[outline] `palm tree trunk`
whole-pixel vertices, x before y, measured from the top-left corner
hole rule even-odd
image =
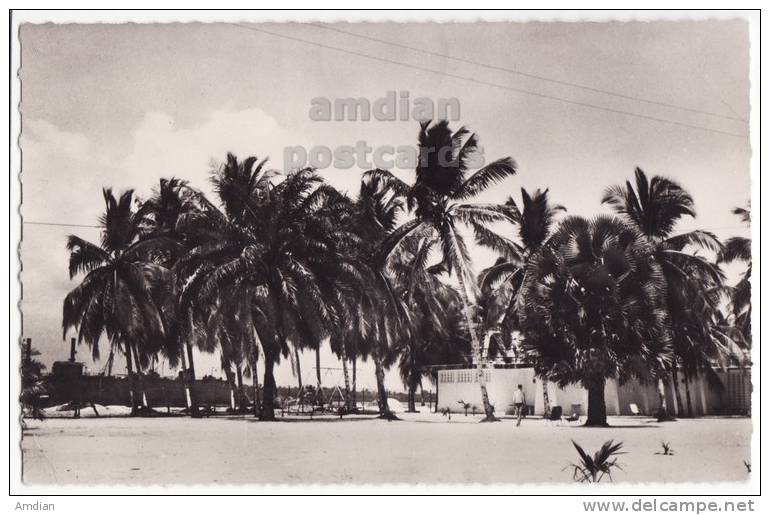
[[[111,377],[112,373],[112,369],[114,360],[114,348],[111,348],[110,353],[108,358],[108,362],[107,377]]]
[[[188,371],[189,369],[190,375],[192,380],[195,380],[195,371],[193,353],[193,348],[191,343],[188,342],[184,345],[186,346],[187,356],[189,364]]]
[[[416,384],[410,383],[408,391],[408,412],[413,413],[417,412],[416,407],[415,399],[416,395]]]
[[[135,380],[133,372],[132,355],[131,351],[131,347],[126,341],[125,346],[125,351],[127,372],[129,385],[129,399],[131,411],[131,415],[135,416],[137,412],[136,406],[135,391]]]
[[[550,404],[550,400],[548,390],[548,383],[547,379],[543,378],[541,379],[543,392],[544,412],[544,418],[549,418],[551,410]]]
[[[259,390],[259,386],[257,368],[257,359],[252,358],[250,366],[251,366],[251,371],[253,384],[254,404],[254,415],[259,418],[261,411],[260,404]]]
[[[388,405],[387,392],[384,385],[384,377],[385,375],[380,354],[379,342],[375,341],[372,346],[372,359],[375,365],[375,371],[377,387],[377,397],[379,412],[379,418],[390,420],[398,420],[398,418],[393,414]]]
[[[242,370],[240,365],[236,364],[235,369],[236,367],[236,373],[237,385],[239,389],[243,389],[243,377]]]
[[[320,343],[319,341],[315,350],[316,366],[316,373],[317,387],[316,400],[323,405],[324,399],[322,388],[322,382],[320,364]]]
[[[236,395],[236,386],[234,376],[232,370],[229,365],[222,360],[222,369],[225,373],[227,383],[231,391],[231,404],[230,409],[235,410],[237,405],[238,405]]]
[[[588,391],[588,414],[585,426],[592,426],[607,427],[606,405],[604,395],[605,384],[606,380],[603,376],[599,379],[592,380],[589,384]]]
[[[690,376],[685,370],[684,374],[685,384],[685,389],[687,405],[688,415],[690,417],[694,417],[694,415],[691,398],[690,387],[689,383],[690,381]]]
[[[235,364],[236,378],[238,391],[240,394],[240,400],[238,406],[239,412],[246,412],[248,403],[248,398],[244,387],[243,380],[243,375],[242,368],[240,364]]]
[[[658,421],[670,420],[670,416],[668,412],[666,395],[665,388],[665,383],[662,377],[657,380],[657,390],[659,398],[659,409],[657,415]]]
[[[186,342],[185,346],[187,354],[187,360],[189,365],[186,374],[185,373],[187,387],[190,395],[190,415],[194,417],[200,416],[197,403],[197,396],[195,390],[195,372],[193,354],[193,348],[191,343]]]
[[[679,386],[679,381],[678,368],[675,362],[672,369],[672,375],[674,390],[676,398],[677,404],[677,411],[676,416],[681,417],[682,415],[683,408],[684,404],[682,402]]]
[[[434,413],[438,413],[439,390],[439,374],[437,370],[435,373],[435,385],[436,389],[435,396],[433,400]]]
[[[294,349],[294,355],[295,369],[297,376],[298,385],[299,393],[298,397],[302,395],[303,388],[303,384],[301,368],[298,348],[295,344]]]
[[[134,348],[133,351],[134,358],[136,366],[138,381],[139,390],[141,394],[140,399],[143,408],[150,408],[149,401],[146,397],[145,387],[141,364],[139,356],[138,348]]]
[[[471,296],[464,279],[462,270],[458,270],[456,274],[460,287],[461,298],[463,303],[463,310],[471,337],[472,346],[476,359],[476,365],[477,379],[480,387],[483,406],[485,413],[485,418],[481,421],[500,421],[494,414],[494,410],[489,401],[486,385],[486,376],[485,371],[486,361],[481,343],[479,341],[472,315],[470,311],[471,301]]]
[[[350,381],[345,347],[343,341],[342,350],[341,349],[342,355],[341,359],[343,371],[345,388],[345,404],[347,410],[351,409],[351,398]]]
[[[354,409],[357,407],[357,359],[355,355],[351,358],[352,368],[352,387],[351,392]]]
[[[225,373],[227,382],[232,392],[235,405],[235,410],[238,410],[243,403],[242,394],[242,390],[237,385],[232,369],[232,363],[222,355],[221,359],[222,367]]]
[[[275,359],[271,352],[265,352],[265,364],[263,396],[259,419],[265,421],[275,421],[275,407],[276,385],[274,375],[274,371]]]

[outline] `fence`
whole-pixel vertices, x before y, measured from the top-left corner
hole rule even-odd
[[[64,377],[51,375],[47,382],[50,395],[45,405],[50,406],[73,401],[106,405],[130,405],[130,381],[125,377],[84,375],[79,377]],[[145,394],[148,405],[156,408],[169,407],[186,407],[186,399],[185,384],[182,380],[150,376],[135,377],[137,391]],[[231,392],[228,382],[222,380],[205,378],[194,382],[193,388],[198,404],[230,406]],[[249,388],[243,387],[247,393]]]

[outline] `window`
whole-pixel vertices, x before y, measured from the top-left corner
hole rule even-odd
[[[489,370],[484,370],[484,374],[485,382],[488,383],[491,381],[491,371]],[[473,370],[473,382],[478,382],[478,375],[475,370],[474,372]]]
[[[438,376],[439,383],[478,383],[478,372],[474,369],[468,369],[464,370],[443,370],[439,371]],[[491,370],[485,370],[484,372],[486,381],[488,384],[491,380]]]

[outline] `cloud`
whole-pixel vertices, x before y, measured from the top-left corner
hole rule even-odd
[[[32,158],[39,158],[59,155],[71,159],[80,160],[93,159],[94,152],[86,136],[82,134],[61,130],[51,123],[44,120],[31,120],[24,123],[22,135],[22,147],[27,150]]]
[[[261,158],[270,157],[269,165],[277,169],[283,169],[283,147],[290,145],[303,144],[300,135],[288,132],[276,120],[257,108],[239,111],[216,110],[203,124],[190,128],[178,127],[175,120],[167,114],[154,112],[146,114],[135,131],[133,149],[122,165],[127,177],[147,179],[155,182],[159,177],[175,175],[188,179],[196,186],[205,189],[212,162],[222,162],[229,151],[241,158],[251,155]]]

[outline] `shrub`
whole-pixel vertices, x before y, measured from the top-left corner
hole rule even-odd
[[[674,454],[673,448],[671,446],[670,442],[667,442],[661,441],[662,452],[655,453],[660,455],[669,456],[673,456]]]
[[[614,468],[622,470],[614,456],[621,454],[622,442],[615,444],[610,440],[604,443],[599,451],[596,452],[593,457],[589,456],[579,444],[572,440],[574,446],[580,456],[580,462],[568,465],[573,469],[573,480],[580,482],[599,483],[606,475],[612,482],[612,472]]]

